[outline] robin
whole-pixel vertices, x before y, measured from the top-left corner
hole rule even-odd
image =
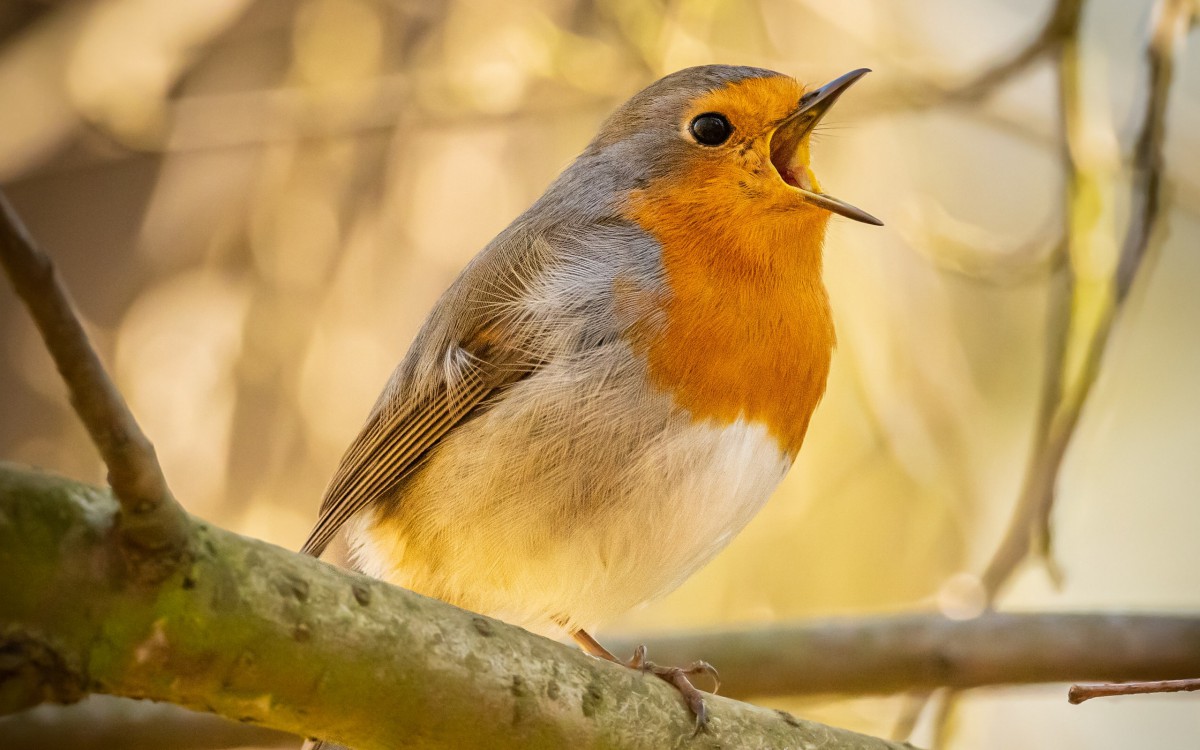
[[[644,648],[624,663],[588,634],[620,613],[672,590],[723,548],[759,510],[793,463],[826,384],[835,334],[822,273],[822,249],[830,213],[878,226],[878,219],[822,191],[810,168],[810,133],[839,95],[869,71],[857,69],[819,88],[807,88],[789,76],[758,68],[711,65],[680,70],[652,84],[614,111],[582,154],[537,201],[478,254],[437,302],[337,469],[303,552],[318,556],[344,526],[356,568],[389,582],[551,636],[570,636],[589,654],[654,673],[679,688],[701,727],[707,718],[702,696],[687,677],[712,670],[704,662],[676,669],[646,662]]]

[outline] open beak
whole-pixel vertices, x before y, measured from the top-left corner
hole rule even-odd
[[[800,101],[798,109],[782,121],[771,136],[771,160],[783,180],[803,194],[807,202],[842,216],[868,224],[882,226],[883,222],[864,211],[830,195],[814,191],[808,177],[807,166],[801,162],[801,144],[845,90],[870,71],[864,67],[850,72],[804,95]]]

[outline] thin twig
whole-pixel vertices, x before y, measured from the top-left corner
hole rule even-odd
[[[1074,290],[1074,274],[1068,272],[1065,288],[1052,290],[1048,306],[1046,367],[1035,425],[1031,462],[1007,530],[980,579],[990,605],[1036,541],[1040,550],[1049,552],[1049,522],[1055,479],[1074,424],[1055,421],[1062,394],[1062,378],[1066,360],[1069,300]],[[1082,171],[1077,149],[1071,148],[1072,139],[1078,137],[1082,106],[1080,99],[1078,31],[1083,3],[1059,3],[1042,37],[1054,40],[1059,59],[1057,68],[1060,104],[1063,121],[1060,129],[1061,149],[1068,176],[1066,211],[1070,214],[1078,193]],[[1068,221],[1068,235],[1055,250],[1058,255],[1065,256],[1076,228],[1074,222]]]
[[[1068,699],[1071,704],[1078,704],[1093,698],[1126,695],[1177,692],[1188,692],[1200,690],[1200,679],[1181,679],[1160,681],[1104,684],[1075,684],[1070,687],[1068,693]]]
[[[1003,235],[991,233],[976,225],[957,220],[933,200],[919,202],[920,217],[909,226],[906,222],[900,225],[899,231],[906,244],[928,261],[940,272],[980,286],[1009,288],[1031,283],[1042,283],[1061,272],[1067,257],[1064,237],[1054,238],[1055,230],[1049,227],[1035,233],[1037,239],[1016,247]]]
[[[1146,49],[1148,73],[1145,113],[1134,149],[1131,197],[1131,219],[1116,274],[1116,295],[1118,302],[1124,299],[1150,245],[1150,237],[1160,213],[1162,179],[1164,170],[1163,149],[1165,138],[1166,115],[1176,56],[1181,52],[1195,12],[1194,0],[1161,0],[1156,9],[1149,44]]]
[[[71,402],[107,466],[109,483],[122,507],[119,526],[123,543],[140,557],[139,564],[153,559],[155,566],[172,567],[186,549],[186,514],[170,493],[153,448],[141,430],[91,344],[51,259],[37,247],[4,194],[0,191],[0,259],[14,287],[28,309],[70,393]]]
[[[1057,474],[1081,411],[1083,399],[1064,399],[1064,375],[1067,365],[1070,300],[1075,291],[1075,276],[1069,271],[1065,288],[1052,291],[1047,324],[1047,367],[1036,419],[1031,461],[1008,528],[980,580],[991,606],[1005,583],[1035,548],[1048,563],[1052,576],[1059,574],[1050,557],[1050,520]],[[1057,55],[1059,92],[1063,120],[1059,134],[1068,176],[1067,211],[1070,216],[1078,201],[1085,175],[1080,160],[1080,149],[1073,142],[1080,137],[1083,113],[1080,82],[1079,31],[1085,0],[1057,0],[1045,24],[1031,41],[1008,58],[988,68],[966,84],[953,88],[931,86],[934,95],[914,98],[913,107],[947,103],[976,103],[991,94],[994,90],[1047,55]],[[1066,255],[1071,243],[1081,241],[1075,221],[1068,221],[1067,235],[1055,245],[1047,265],[1054,269]],[[1085,396],[1095,373],[1091,373],[1084,388],[1075,394]],[[1101,342],[1107,333],[1107,326],[1095,334]]]
[[[888,735],[890,739],[901,741],[911,738],[924,711],[933,699],[935,694],[940,688],[909,691],[902,696],[902,704],[898,715]]]
[[[1057,0],[1049,17],[1037,35],[1032,41],[1005,60],[986,69],[967,84],[946,92],[946,101],[967,103],[979,101],[989,95],[1001,85],[1027,69],[1042,58],[1056,53],[1064,40],[1072,37],[1076,34],[1084,0]]]
[[[859,118],[893,112],[899,109],[923,109],[949,104],[973,104],[984,100],[1006,83],[1044,58],[1056,53],[1064,41],[1075,33],[1084,0],[1056,0],[1046,21],[1033,38],[1019,49],[974,75],[964,83],[954,84],[939,80],[933,75],[917,76],[917,83],[909,85],[901,84],[895,87],[892,95],[878,98],[871,104],[859,109]]]
[[[933,732],[930,750],[947,750],[952,744],[954,729],[954,718],[958,709],[961,691],[950,689],[942,691],[941,699],[937,706],[937,710],[931,720]]]
[[[1149,37],[1147,96],[1135,152],[1131,203],[1135,207],[1112,283],[1112,299],[1089,331],[1083,331],[1084,345],[1082,363],[1073,377],[1066,378],[1066,350],[1045,390],[1039,424],[1045,426],[1036,433],[1034,457],[1010,524],[1002,541],[981,579],[992,603],[1001,589],[1030,551],[1037,551],[1051,566],[1051,574],[1058,576],[1050,556],[1050,521],[1059,470],[1092,386],[1097,378],[1113,324],[1120,313],[1135,275],[1146,263],[1151,237],[1160,217],[1160,188],[1163,168],[1162,149],[1165,137],[1165,122],[1174,57],[1181,51],[1194,8],[1191,0],[1159,0]],[[1071,147],[1079,132],[1075,125],[1080,115],[1077,45],[1072,40],[1064,45],[1063,71],[1065,134],[1067,139],[1073,204],[1087,175],[1078,160],[1082,148]],[[1073,242],[1087,241],[1072,220]],[[1094,210],[1084,209],[1081,214],[1095,214]],[[1070,275],[1070,284],[1076,283],[1075,273]],[[1072,330],[1081,323],[1071,320]]]

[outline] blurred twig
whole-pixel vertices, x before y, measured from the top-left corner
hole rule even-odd
[[[1118,303],[1125,298],[1150,243],[1150,237],[1160,213],[1162,180],[1164,169],[1162,152],[1165,139],[1166,113],[1176,57],[1181,51],[1196,10],[1195,0],[1160,0],[1156,7],[1149,43],[1146,51],[1148,72],[1145,110],[1134,148],[1131,193],[1131,219],[1117,269],[1115,293]]]
[[[146,438],[95,352],[50,258],[38,249],[5,196],[0,192],[0,259],[15,289],[29,311],[69,391],[71,402],[108,468],[108,481],[121,505],[119,526],[126,549],[134,554],[140,572],[153,580],[173,568],[186,552],[186,514],[170,493],[150,440]]]
[[[1044,58],[1058,56],[1060,89],[1065,119],[1070,105],[1078,116],[1077,104],[1069,101],[1072,92],[1077,90],[1077,58],[1079,26],[1085,0],[1056,0],[1047,19],[1033,39],[1002,60],[988,67],[963,84],[949,85],[926,78],[914,89],[901,87],[895,99],[885,101],[883,110],[894,108],[901,101],[906,108],[919,109],[942,105],[976,104],[1013,78]],[[1065,237],[1038,244],[1048,250],[1038,253],[1028,248],[983,254],[977,250],[972,253],[958,251],[951,257],[927,254],[941,268],[977,282],[998,285],[1018,284],[1031,279],[1043,278],[1058,270],[1066,259],[1067,241]],[[1048,356],[1054,364],[1048,375],[1038,428],[1039,435],[1044,435],[1050,412],[1046,405],[1055,403],[1058,396],[1057,363],[1065,349],[1065,339],[1059,341],[1053,332],[1061,328],[1061,314],[1052,302],[1048,329],[1051,333]],[[932,231],[939,233],[933,240],[944,246],[961,246],[958,235],[962,233],[951,217],[933,217],[942,219]],[[1023,116],[1014,121],[998,115],[988,120],[1011,127],[1026,128]],[[1064,122],[1062,140],[1066,139],[1071,124]],[[1064,148],[1069,169],[1073,164],[1069,149]],[[911,243],[913,247],[931,246],[931,243]]]
[[[951,746],[955,724],[954,719],[958,708],[961,691],[953,689],[947,689],[941,692],[941,699],[936,708],[936,712],[932,719],[933,729],[933,735],[930,745],[930,750],[945,750]]]
[[[955,621],[933,613],[790,623],[750,629],[665,635],[647,640],[652,657],[665,663],[684,663],[701,653],[722,671],[722,694],[743,698],[770,695],[835,694],[886,694],[904,691],[931,691],[942,687],[960,690],[990,685],[1192,676],[1200,669],[1200,618],[1163,615],[1116,615],[1095,613],[1033,614],[989,613],[973,620]],[[631,651],[638,642],[609,638],[615,651]]]
[[[989,232],[976,224],[958,220],[934,200],[918,201],[918,219],[910,223],[900,223],[899,230],[907,245],[923,256],[940,271],[983,286],[996,287],[1009,287],[1044,281],[1061,270],[1066,260],[1065,239],[1051,239],[1048,246],[1044,237],[1053,237],[1057,230],[1050,226],[1036,233],[1038,239],[1019,247],[1013,247],[1011,241],[999,234]]]
[[[981,579],[991,604],[1022,561],[1034,550],[1049,560],[1050,518],[1059,470],[1084,405],[1097,376],[1113,324],[1124,304],[1131,284],[1146,255],[1154,227],[1158,220],[1165,118],[1174,57],[1180,52],[1194,7],[1190,0],[1160,0],[1155,11],[1147,52],[1149,63],[1147,94],[1135,155],[1132,202],[1136,208],[1114,274],[1111,297],[1090,329],[1082,332],[1082,365],[1069,379],[1067,353],[1064,349],[1046,391],[1035,442],[1034,457],[1008,529]],[[1067,157],[1072,171],[1071,210],[1077,217],[1095,213],[1081,184],[1086,178],[1078,162],[1085,147],[1078,143],[1081,116],[1076,41],[1064,44],[1061,77],[1063,89],[1064,134],[1067,140]],[[1073,218],[1070,231],[1079,233],[1079,223]],[[1070,278],[1074,289],[1078,273],[1073,269]],[[1079,321],[1072,319],[1070,328],[1075,329]]]
[[[1077,684],[1070,687],[1068,694],[1068,701],[1073,704],[1078,704],[1093,698],[1126,695],[1174,692],[1188,692],[1200,690],[1200,679],[1184,679],[1147,682],[1104,684]]]
[[[1057,54],[1063,45],[1076,35],[1084,0],[1057,0],[1046,21],[1033,39],[1005,58],[972,76],[964,83],[949,83],[929,74],[918,78],[916,84],[896,86],[891,96],[879,97],[865,115],[876,115],[901,109],[921,109],[947,104],[973,104],[985,99],[1003,85],[1041,60]]]
[[[234,721],[210,714],[189,711],[173,704],[129,699],[103,695],[94,695],[78,703],[65,706],[47,704],[14,715],[0,717],[0,735],[5,741],[4,747],[25,750],[110,750],[115,747],[124,750],[219,750],[240,748],[296,750],[302,741],[298,736]]]
[[[988,96],[1001,85],[1042,59],[1057,53],[1062,45],[1076,37],[1084,0],[1057,0],[1045,24],[1033,40],[1004,60],[987,68],[966,84],[944,91],[942,97],[944,101],[960,103],[976,102]]]
[[[942,750],[951,746],[954,713],[958,706],[961,690],[950,688],[937,689],[910,693],[907,702],[894,726],[890,738],[897,740],[910,739],[916,729],[921,716],[929,710],[929,706],[933,705],[931,720],[932,734],[929,745],[929,750]]]
[[[904,740],[911,737],[921,716],[940,688],[909,691],[902,698],[902,704],[897,718],[893,724],[889,737],[895,740]]]
[[[188,153],[260,145],[358,137],[374,133],[389,134],[401,127],[406,134],[421,132],[444,132],[460,129],[483,129],[504,125],[520,125],[562,118],[586,110],[596,110],[598,117],[612,108],[614,98],[562,87],[553,96],[512,111],[493,113],[464,108],[458,111],[433,110],[413,94],[415,74],[379,76],[375,81],[339,88],[340,99],[331,96],[329,101],[314,101],[304,90],[290,89],[213,94],[196,94],[176,99],[170,106],[175,127],[160,148],[162,152]],[[342,100],[355,101],[359,106],[348,108]]]

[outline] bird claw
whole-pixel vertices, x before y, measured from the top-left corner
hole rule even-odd
[[[627,664],[630,668],[641,671],[648,671],[646,665],[649,663],[646,658],[648,648],[644,645],[639,645],[635,650],[633,655]]]
[[[708,726],[708,713],[702,692],[694,686],[688,678],[695,675],[702,674],[709,676],[714,682],[713,695],[719,688],[721,683],[716,669],[707,662],[699,660],[686,667],[666,667],[655,664],[647,659],[647,650],[645,645],[640,645],[636,648],[632,657],[626,662],[621,660],[606,649],[584,630],[579,629],[572,632],[572,636],[582,649],[593,656],[613,662],[644,673],[650,673],[671,684],[682,696],[695,719],[695,728],[694,737]]]
[[[657,665],[646,658],[647,648],[640,644],[627,664],[630,668],[650,673],[669,683],[679,691],[695,718],[695,729],[693,737],[708,727],[708,713],[702,691],[695,687],[688,678],[692,676],[703,674],[711,678],[714,683],[713,694],[717,693],[721,684],[717,670],[706,661],[698,660],[686,667],[670,667]]]

